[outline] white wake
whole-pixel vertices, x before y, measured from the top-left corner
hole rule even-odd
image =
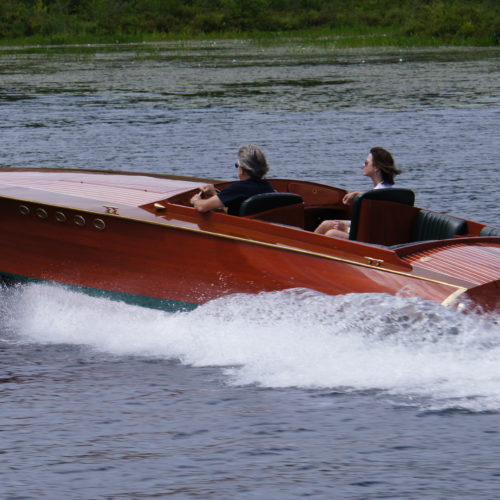
[[[16,341],[81,345],[115,356],[131,355],[177,359],[186,365],[221,367],[229,384],[244,386],[251,384],[272,388],[335,389],[345,391],[376,390],[407,401],[424,401],[433,409],[460,408],[472,411],[500,411],[500,329],[498,316],[464,315],[421,300],[377,294],[355,294],[333,297],[306,290],[297,290],[249,295],[234,295],[213,301],[190,312],[172,313],[147,309],[105,299],[94,298],[50,285],[31,285],[1,290],[0,324]]]

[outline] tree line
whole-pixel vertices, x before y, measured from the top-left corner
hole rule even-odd
[[[496,0],[0,0],[0,39],[7,39],[61,35],[68,37],[90,37],[149,34],[190,35],[235,32],[285,32],[293,30],[326,29],[340,29],[369,30],[375,28],[390,28],[399,35],[452,40],[477,39],[488,45],[498,45],[500,38],[500,3]]]

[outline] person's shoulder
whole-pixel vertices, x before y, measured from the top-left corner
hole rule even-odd
[[[256,192],[269,192],[274,191],[272,184],[268,181],[264,179],[259,179],[249,178],[251,179],[240,180],[232,183],[230,187],[230,191]]]
[[[253,184],[253,189],[258,193],[270,193],[275,191],[274,188],[270,182],[265,179],[257,179]]]
[[[394,184],[384,183],[386,182],[380,182],[380,183],[376,185],[373,189],[384,189],[393,188],[394,186]]]
[[[236,189],[237,190],[243,187],[243,188],[246,186],[245,181],[238,180],[238,181],[233,182],[224,188],[221,192],[223,192],[232,191]]]
[[[274,188],[270,182],[266,179],[258,179],[258,181],[259,185],[264,186],[268,188],[269,188],[274,191]]]
[[[250,178],[245,180],[235,182],[234,185],[236,185],[239,187],[247,189],[257,189],[255,188],[262,189],[263,186],[264,187],[271,186],[271,185],[267,180],[263,179]]]

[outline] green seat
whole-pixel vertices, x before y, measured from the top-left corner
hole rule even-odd
[[[289,205],[301,203],[303,202],[302,196],[292,193],[282,193],[275,192],[271,193],[263,193],[255,195],[247,199],[241,204],[239,214],[241,216],[246,216]]]
[[[496,228],[487,226],[486,226],[482,228],[480,232],[480,236],[493,237],[500,237],[500,230]]]
[[[425,210],[420,210],[415,219],[412,232],[412,241],[439,240],[452,238],[457,235],[464,234],[466,229],[466,221],[444,214],[432,212]]]

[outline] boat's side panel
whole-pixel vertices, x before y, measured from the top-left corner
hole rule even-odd
[[[299,251],[264,242],[254,242],[240,237],[222,236],[189,227],[175,227],[103,214],[64,209],[65,221],[57,221],[55,212],[62,209],[45,206],[46,217],[42,217],[33,206],[27,215],[21,214],[19,200],[0,199],[2,242],[0,249],[0,270],[9,274],[116,292],[196,304],[230,293],[241,292],[253,293],[297,287],[309,288],[331,294],[341,294],[353,292],[385,292],[393,294],[402,292],[441,302],[457,291],[458,287],[414,277],[402,272],[388,272],[372,266],[357,264],[306,251]],[[79,216],[85,219],[85,225],[74,224]]]

